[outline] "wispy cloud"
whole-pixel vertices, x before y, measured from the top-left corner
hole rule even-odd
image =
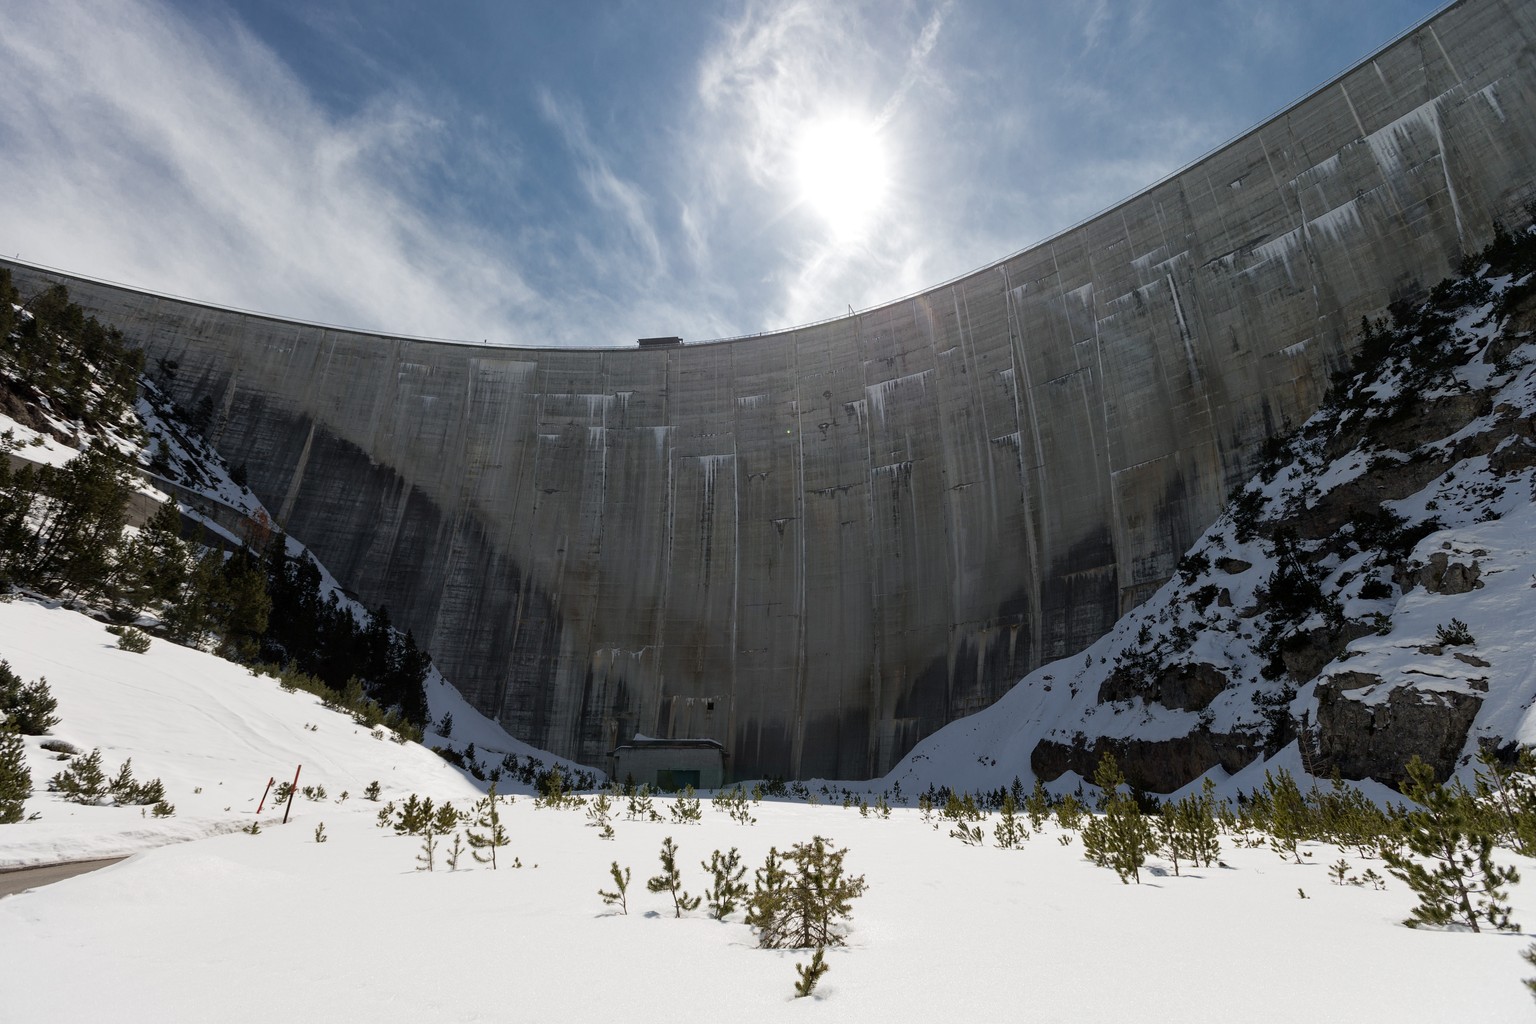
[[[633,251],[620,254],[620,258],[646,278],[654,280],[664,269],[663,247],[658,239],[649,209],[652,203],[641,187],[615,173],[607,157],[593,140],[581,111],[573,102],[557,100],[548,90],[539,90],[539,103],[543,114],[559,131],[567,147],[578,163],[580,176],[588,197],[597,208],[617,215],[625,227]]]
[[[692,340],[781,327],[873,305],[975,268],[1106,207],[1244,127],[1258,114],[1231,97],[1239,85],[1276,78],[1313,54],[1302,38],[1313,21],[1349,19],[1326,0],[1298,0],[1296,8],[1223,0],[1199,21],[1142,0],[1077,0],[1057,6],[935,0],[725,0],[711,24],[668,25],[666,7],[606,6],[598,32],[579,17],[554,25],[486,3],[444,13],[520,34],[546,29],[582,50],[600,73],[475,74],[459,79],[439,59],[449,51],[472,65],[499,40],[466,38],[447,23],[432,38],[401,35],[407,16],[363,3],[283,7],[292,48],[279,55],[223,7],[180,9],[163,0],[55,0],[9,6],[0,54],[0,249],[65,269],[269,312],[392,331],[529,344],[617,344],[643,334],[680,333]],[[842,116],[873,125],[889,159],[886,198],[859,232],[838,232],[801,194],[795,151],[810,124]],[[1315,77],[1311,71],[1256,108],[1263,113],[1364,52],[1367,37]],[[1408,21],[1422,0],[1379,0]],[[1194,54],[1212,74],[1190,73]],[[519,63],[495,50],[497,68]]]
[[[9,99],[0,111],[0,149],[4,150],[0,211],[4,235],[29,239],[22,256],[77,271],[139,283],[174,281],[201,299],[383,329],[464,336],[511,331],[515,310],[534,299],[519,273],[464,225],[438,222],[411,204],[401,182],[419,172],[441,126],[430,112],[404,102],[380,103],[345,121],[328,116],[313,102],[285,67],[234,20],[195,25],[154,4],[122,0],[114,3],[25,5],[10,12],[0,43],[0,86]]]

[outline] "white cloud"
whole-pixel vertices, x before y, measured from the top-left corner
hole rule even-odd
[[[177,287],[209,301],[382,329],[475,337],[511,331],[514,310],[535,298],[518,273],[467,226],[436,222],[408,203],[402,182],[418,172],[442,127],[428,111],[403,101],[381,101],[344,122],[324,114],[277,58],[232,20],[197,26],[150,3],[123,0],[111,3],[26,5],[10,11],[0,42],[0,87],[9,99],[0,109],[0,217],[2,246],[40,263],[152,287]]]

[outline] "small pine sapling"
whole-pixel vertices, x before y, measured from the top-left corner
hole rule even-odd
[[[825,837],[815,836],[810,843],[796,843],[788,856],[796,869],[789,888],[789,901],[786,909],[788,945],[796,949],[842,944],[841,922],[851,916],[851,901],[864,893],[867,887],[864,877],[847,875],[842,862],[848,850],[833,848]]]
[[[131,627],[123,627],[118,635],[117,648],[126,652],[140,654],[146,653],[151,645],[151,639],[147,634]]]
[[[674,904],[675,917],[680,918],[683,910],[693,911],[700,905],[701,897],[691,896],[682,890],[680,874],[676,864],[677,849],[670,837],[666,837],[660,853],[662,872],[646,881],[648,890],[653,893],[669,892]]]
[[[135,802],[131,799],[137,789],[131,767],[131,757],[124,761],[118,772],[111,780],[108,785],[108,790],[114,801],[120,804]]]
[[[962,821],[956,823],[949,833],[951,837],[959,840],[967,845],[977,846],[984,845],[984,834],[980,824],[970,824]]]
[[[796,964],[796,970],[800,980],[795,985],[796,998],[803,998],[811,995],[820,979],[830,969],[824,960],[824,948],[818,946],[809,965]]]
[[[1011,792],[1004,798],[1000,819],[994,829],[994,836],[997,846],[1002,849],[1020,849],[1030,836],[1030,832],[1020,820],[1017,814],[1014,796]]]
[[[500,819],[496,786],[492,783],[486,796],[475,805],[474,824],[467,832],[474,859],[480,863],[490,863],[493,869],[497,869],[496,849],[508,846],[510,841]]]
[[[607,793],[602,793],[587,804],[586,814],[588,826],[611,831],[609,827],[609,819],[613,809],[613,803]]]
[[[1025,811],[1032,829],[1038,833],[1043,831],[1043,827],[1051,812],[1050,798],[1041,781],[1037,777],[1034,787],[1024,802]]]
[[[1219,825],[1215,813],[1215,785],[1208,777],[1202,785],[1202,792],[1198,797],[1191,795],[1178,802],[1175,808],[1179,831],[1183,836],[1185,854],[1199,867],[1209,867],[1218,860],[1220,853]]]
[[[0,660],[0,712],[8,726],[24,735],[44,735],[59,721],[54,713],[57,709],[57,700],[52,695],[44,676],[24,685],[21,679],[10,667],[8,662]]]
[[[451,832],[461,824],[467,823],[470,816],[466,814],[462,814],[451,805],[450,801],[439,806],[432,817],[430,828],[441,835]]]
[[[1081,826],[1083,817],[1087,810],[1074,794],[1068,792],[1055,806],[1054,810],[1058,826],[1064,831],[1069,832],[1078,831]]]
[[[328,836],[326,835],[324,821],[318,823],[314,832],[314,840],[316,844],[322,844],[328,841]]]
[[[787,942],[790,877],[776,848],[770,848],[763,867],[755,870],[753,892],[747,904],[746,923],[757,932],[759,948],[781,948]]]
[[[463,852],[466,848],[460,833],[455,831],[452,846],[447,849],[445,858],[450,871],[456,871]]]
[[[1153,846],[1152,832],[1142,815],[1134,798],[1119,788],[1126,783],[1112,755],[1106,751],[1101,758],[1094,780],[1102,793],[1103,817],[1094,817],[1083,826],[1082,835],[1086,855],[1100,866],[1111,867],[1125,884],[1134,880],[1139,885],[1139,870]]]
[[[380,808],[376,816],[376,827],[381,829],[389,826],[395,814],[395,807],[392,801]]]
[[[1502,819],[1501,832],[1512,840],[1518,852],[1528,856],[1536,854],[1536,753],[1529,747],[1519,749],[1514,764],[1500,764],[1492,747],[1486,746],[1480,749],[1475,773],[1478,802],[1488,805]]]
[[[1329,874],[1335,885],[1343,886],[1347,882],[1350,866],[1346,859],[1342,857],[1329,867]]]
[[[1474,646],[1476,642],[1466,623],[1456,618],[1452,618],[1449,625],[1437,625],[1436,630],[1438,643],[1442,646]]]
[[[1191,859],[1188,855],[1185,835],[1180,825],[1176,805],[1166,802],[1161,805],[1159,814],[1154,818],[1152,826],[1155,834],[1158,849],[1171,863],[1175,877],[1180,876],[1180,858]]]
[[[1299,843],[1310,836],[1312,815],[1306,801],[1289,770],[1282,768],[1277,776],[1267,770],[1264,793],[1269,810],[1269,830],[1271,837],[1271,847],[1282,857],[1289,855],[1298,864],[1302,863]]]
[[[247,826],[240,830],[252,836],[259,835],[262,831],[258,821],[253,821]]]
[[[394,822],[394,830],[399,835],[419,835],[430,826],[436,812],[436,808],[431,798],[420,798],[412,792],[406,799],[402,805]],[[278,797],[278,802],[282,803],[282,798]]]
[[[629,794],[627,803],[626,814],[628,820],[656,820],[658,816],[654,809],[653,803],[647,786],[642,785]]]
[[[630,868],[621,869],[615,860],[611,865],[610,874],[614,881],[615,888],[613,892],[601,889],[597,892],[606,905],[619,905],[621,914],[627,915],[627,890],[631,877],[631,872]]]
[[[364,789],[364,797],[370,801],[376,802],[380,799],[381,793],[380,783],[375,779]]]
[[[1403,792],[1419,806],[1405,815],[1405,836],[1407,847],[1418,859],[1398,851],[1383,851],[1390,872],[1406,883],[1421,901],[1404,923],[1410,927],[1461,924],[1478,933],[1480,919],[1498,930],[1519,930],[1511,921],[1504,887],[1520,881],[1516,868],[1498,866],[1493,860],[1494,837],[1472,795],[1459,781],[1449,786],[1435,782],[1431,767],[1416,757],[1407,766],[1408,777],[1402,785]]]
[[[711,875],[711,886],[706,892],[707,905],[713,918],[723,921],[736,910],[749,891],[744,879],[746,867],[741,862],[738,850],[734,847],[726,854],[722,855],[719,850],[713,851],[710,861],[700,865]]]
[[[97,747],[88,755],[75,758],[66,768],[51,779],[49,786],[51,791],[59,792],[66,800],[83,804],[97,804],[107,795],[107,779],[103,769],[101,751]]]
[[[163,799],[154,804],[151,810],[152,817],[160,818],[166,818],[175,815],[175,807],[166,800]]]
[[[674,824],[700,823],[703,819],[699,800],[695,795],[694,788],[689,784],[668,808]]]
[[[438,840],[436,835],[430,828],[423,832],[423,842],[420,852],[416,855],[417,870],[430,872],[434,870],[436,849]]]

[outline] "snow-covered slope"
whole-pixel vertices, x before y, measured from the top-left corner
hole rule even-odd
[[[385,800],[415,791],[433,791],[455,800],[477,799],[481,788],[421,744],[395,742],[386,730],[371,732],[308,694],[283,692],[274,678],[254,675],[239,665],[158,639],[144,655],[122,651],[100,623],[78,613],[25,600],[0,603],[0,654],[24,680],[45,677],[59,704],[60,723],[49,737],[26,737],[27,757],[36,789],[26,808],[38,821],[0,828],[0,868],[119,855],[176,840],[235,830],[251,823],[270,777],[290,781],[301,764],[300,787],[320,785],[328,794],[325,807],[348,792],[347,804],[357,807],[369,782],[379,781]],[[47,792],[47,780],[65,766],[40,744],[58,739],[86,752],[99,747],[109,775],[130,756],[137,779],[161,778],[176,815],[155,820],[141,807],[81,807]],[[261,822],[281,820],[282,812],[269,797]]]
[[[146,850],[101,871],[0,900],[0,941],[7,979],[0,1020],[261,1021],[711,1021],[1124,1020],[1151,1021],[1512,1021],[1529,1019],[1523,936],[1411,931],[1398,924],[1415,901],[1395,880],[1385,890],[1329,884],[1325,868],[1341,851],[1307,843],[1304,865],[1227,843],[1221,867],[1174,874],[1157,862],[1131,887],[1083,859],[1080,842],[1049,826],[1018,851],[962,845],[903,808],[884,818],[834,806],[762,801],[746,826],[705,804],[701,824],[615,820],[616,838],[604,842],[582,812],[536,809],[527,797],[503,809],[512,843],[494,872],[465,856],[452,872],[439,845],[434,872],[415,871],[422,841],[374,827],[376,808],[359,793],[374,778],[390,797],[410,792],[467,805],[477,789],[423,748],[376,739],[346,718],[223,661],[156,641],[144,656],[114,650],[99,624],[69,611],[18,601],[0,604],[0,647],[27,678],[43,671],[60,699],[58,737],[103,750],[110,769],[130,756],[139,778],[162,777],[177,816],[161,823],[135,809],[68,805],[46,792],[28,802],[40,820],[0,827],[0,863],[116,853],[157,841],[165,828],[209,838]],[[739,911],[722,924],[697,911],[675,918],[668,896],[646,892],[664,837],[674,838],[685,890],[703,892],[710,851],[737,848],[748,866],[817,834],[847,848],[846,869],[865,876],[869,892],[855,901],[847,947],[828,951],[831,968],[811,999],[794,1000],[795,968],[810,952],[759,950]],[[325,801],[296,800],[289,825],[270,807],[256,836],[228,830],[252,822],[263,785],[303,762],[302,784],[324,784]],[[627,917],[598,900],[613,861],[632,871]],[[1531,880],[1513,889],[1514,916],[1536,921],[1536,869],[1514,857]],[[57,768],[27,742],[38,783]]]

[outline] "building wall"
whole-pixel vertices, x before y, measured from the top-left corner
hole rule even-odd
[[[626,747],[616,751],[610,777],[622,785],[632,780],[637,786],[642,784],[655,788],[659,783],[659,773],[698,772],[698,781],[692,784],[699,790],[717,790],[725,783],[721,752],[716,749],[671,749],[644,747]]]
[[[648,350],[511,349],[417,341],[285,322],[68,278],[73,297],[179,368],[172,390],[184,402],[215,399],[214,442],[291,531],[311,545],[349,587],[411,629],[468,698],[523,739],[593,765],[633,734],[720,739],[738,777],[877,776],[938,726],[990,704],[1032,667],[1080,650],[1169,577],[1182,551],[1215,516],[1267,436],[1307,417],[1351,347],[1360,318],[1436,282],[1536,195],[1536,7],[1513,0],[1466,0],[1220,151],[1086,223],[966,277],[855,316],[751,339]],[[6,261],[25,290],[60,276]]]

